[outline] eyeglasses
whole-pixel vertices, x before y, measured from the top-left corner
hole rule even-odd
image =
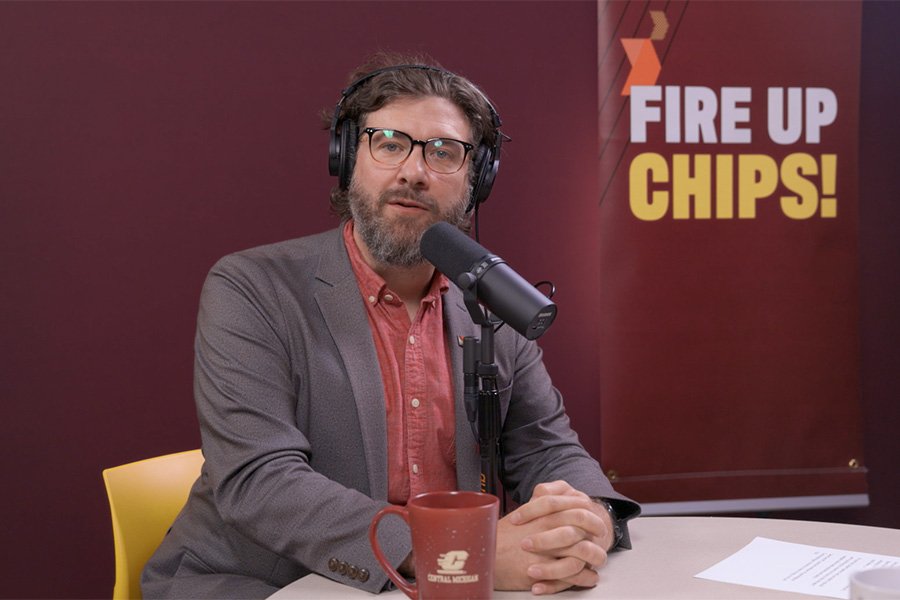
[[[453,174],[461,169],[469,152],[474,149],[473,145],[462,141],[449,138],[433,138],[426,140],[416,140],[406,133],[391,129],[369,127],[364,129],[363,133],[369,135],[369,150],[373,159],[382,164],[393,166],[397,166],[403,163],[411,154],[414,146],[418,145],[422,146],[424,162],[432,170],[441,174]]]

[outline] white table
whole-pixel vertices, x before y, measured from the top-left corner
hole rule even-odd
[[[553,597],[569,599],[686,599],[697,600],[710,599],[749,600],[793,598],[811,600],[812,596],[723,583],[694,578],[696,574],[729,556],[759,536],[790,542],[877,554],[900,555],[900,530],[830,523],[768,519],[713,517],[645,517],[632,520],[630,527],[634,549],[611,554],[607,565],[600,571],[601,580],[597,588],[562,592]],[[317,575],[310,575],[293,582],[269,598],[273,600],[374,598],[371,594],[352,588]],[[512,600],[534,597],[528,592],[497,592],[494,598]],[[402,592],[397,590],[377,596],[379,598],[406,598]]]

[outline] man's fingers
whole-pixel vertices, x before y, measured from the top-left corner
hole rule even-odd
[[[587,533],[584,529],[571,525],[565,525],[541,532],[533,534],[522,540],[522,549],[532,552],[544,554],[551,553],[560,549],[567,548],[585,540],[590,540],[597,539],[600,537]]]
[[[574,586],[588,588],[596,586],[599,582],[600,577],[596,570],[587,566],[574,576],[563,580],[567,583]]]
[[[548,535],[555,532],[549,532],[530,537],[530,543],[523,542],[524,549],[534,553],[560,557],[573,557],[589,565],[596,567],[604,565],[607,559],[607,552],[594,540],[581,537],[576,539],[570,543],[565,543],[574,538],[571,533],[561,532],[557,535]]]
[[[579,587],[588,588],[596,586],[599,581],[599,576],[596,571],[588,567],[584,567],[579,572],[572,576],[562,579],[537,581],[532,585],[531,592],[536,595],[554,594],[572,587]]]
[[[571,545],[582,539],[588,539],[601,540],[608,532],[607,524],[600,515],[585,509],[574,509],[548,515],[535,522],[539,525],[540,531],[530,535],[522,541],[529,545],[522,546],[524,550],[542,552]]]
[[[513,524],[520,525],[541,517],[568,510],[580,508],[593,512],[593,502],[585,495],[545,495],[538,497],[533,497],[528,503],[524,504],[508,515]]]
[[[557,580],[555,581],[541,581],[533,584],[531,590],[532,594],[537,595],[544,595],[555,594],[559,592],[573,587],[573,584],[567,582],[562,580]]]
[[[526,572],[518,571],[530,583],[532,594],[553,594],[573,586],[594,587],[600,578],[594,569],[605,564],[607,559],[603,541],[609,537],[608,517],[603,509],[584,493],[574,489],[563,480],[535,486],[531,500],[500,520],[510,532],[517,532],[518,541],[514,546],[528,557]]]
[[[555,560],[537,563],[530,565],[526,572],[528,577],[537,581],[548,580],[559,580],[574,577],[587,566],[584,562],[572,557],[564,557]]]

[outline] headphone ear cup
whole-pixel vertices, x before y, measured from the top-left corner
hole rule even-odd
[[[338,143],[339,147],[338,166],[338,175],[340,189],[345,190],[349,188],[356,159],[356,151],[358,143],[358,127],[356,123],[353,119],[346,119],[339,124],[339,139]]]
[[[330,129],[329,146],[328,163],[329,175],[336,176],[340,173],[341,150],[341,146],[339,126],[337,122],[337,116],[335,116]]]
[[[473,168],[475,175],[471,198],[466,210],[467,213],[485,201],[490,194],[499,165],[499,161],[496,155],[497,148],[481,144],[478,148],[475,156],[473,160]]]

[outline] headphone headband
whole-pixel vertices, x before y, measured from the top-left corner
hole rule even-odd
[[[329,156],[329,174],[338,177],[340,189],[345,190],[349,187],[355,162],[359,133],[359,124],[353,119],[342,118],[342,110],[345,100],[373,78],[383,73],[411,69],[416,69],[442,73],[457,77],[454,73],[438,67],[419,64],[404,64],[381,68],[368,73],[349,84],[341,93],[341,97],[337,103],[330,127]],[[499,167],[500,151],[503,135],[498,131],[502,122],[493,105],[483,92],[473,85],[473,89],[481,96],[489,110],[491,118],[490,126],[494,127],[495,137],[492,145],[485,144],[483,135],[473,156],[472,167],[474,174],[472,194],[466,212],[470,211],[486,200],[490,192]]]

